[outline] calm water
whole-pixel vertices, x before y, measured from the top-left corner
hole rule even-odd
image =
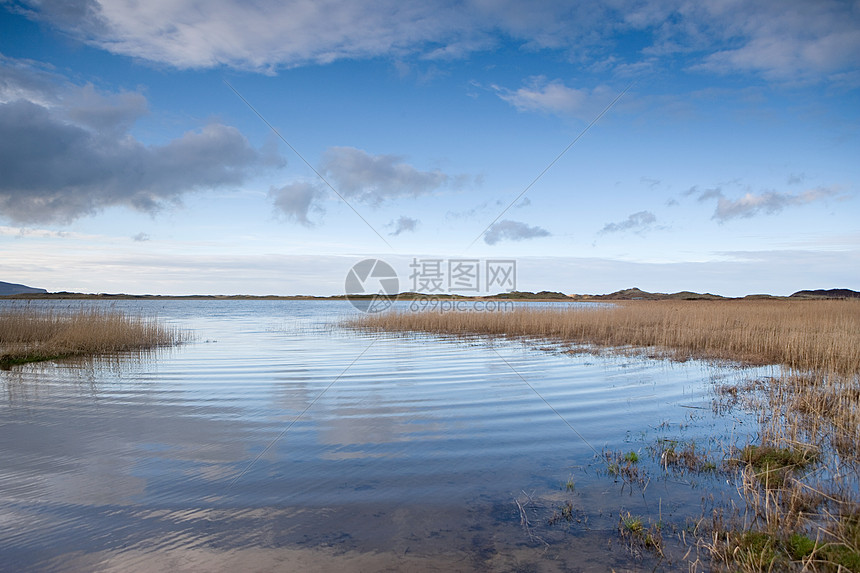
[[[688,569],[677,560],[657,561],[627,548],[617,533],[620,514],[629,512],[683,525],[687,516],[702,515],[702,497],[729,490],[723,477],[668,476],[655,471],[647,483],[632,487],[608,475],[601,454],[605,450],[638,451],[648,468],[648,446],[661,436],[689,439],[705,446],[721,436],[750,431],[743,417],[712,415],[713,381],[747,377],[751,372],[637,358],[572,355],[517,342],[457,341],[435,337],[368,334],[342,329],[336,323],[355,312],[348,303],[299,301],[123,301],[104,304],[157,317],[194,332],[194,342],[146,356],[29,365],[0,373],[0,569],[69,570],[533,570]],[[551,519],[568,501],[573,509],[570,519]],[[41,303],[76,308],[82,303]]]

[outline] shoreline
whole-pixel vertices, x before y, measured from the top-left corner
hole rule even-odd
[[[572,302],[631,302],[635,303],[685,301],[707,302],[750,301],[770,300],[775,301],[822,301],[851,300],[856,297],[838,297],[822,295],[798,296],[791,295],[787,296],[766,294],[748,295],[741,297],[704,296],[700,295],[680,296],[670,295],[654,298],[643,298],[606,295],[582,295],[574,294],[557,297],[542,297],[527,293],[510,294],[502,293],[494,295],[476,296],[449,294],[400,293],[389,298],[396,300],[411,300],[434,299],[445,300],[490,301],[495,300],[533,302],[553,302],[557,303]],[[375,295],[332,295],[328,296],[306,295],[207,295],[203,294],[181,295],[164,295],[112,293],[82,293],[58,292],[56,293],[30,293],[7,295],[0,295],[0,301],[5,300],[257,300],[261,301],[282,300],[341,301],[353,299],[358,300],[372,299]]]

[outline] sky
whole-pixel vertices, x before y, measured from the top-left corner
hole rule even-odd
[[[185,0],[0,0],[0,280],[60,291],[148,294],[342,294],[351,266],[367,258],[381,259],[395,270],[401,290],[409,290],[433,268],[443,269],[438,292],[459,292],[449,270],[475,261],[477,294],[488,290],[487,262],[515,261],[517,290],[599,294],[632,287],[661,292],[688,290],[732,296],[760,293],[786,295],[801,289],[860,287],[860,1],[730,0],[546,1],[278,0],[193,2]]]

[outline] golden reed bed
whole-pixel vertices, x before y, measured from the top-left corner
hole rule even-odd
[[[160,324],[157,320],[110,310],[83,308],[67,311],[56,311],[29,308],[0,310],[0,367],[7,367],[16,364],[76,356],[85,356],[127,351],[137,351],[175,344],[182,341],[183,335],[177,330]]]
[[[860,373],[860,301],[844,300],[788,301],[778,300],[739,300],[735,301],[628,301],[615,303],[611,306],[523,307],[507,312],[420,312],[398,311],[366,315],[352,321],[351,326],[370,329],[461,335],[492,335],[545,338],[567,343],[615,347],[644,347],[660,349],[674,358],[696,358],[737,361],[754,365],[777,364],[800,370],[812,370],[851,374]]]

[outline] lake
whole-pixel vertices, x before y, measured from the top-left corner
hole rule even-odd
[[[766,371],[654,360],[640,356],[571,354],[547,343],[365,333],[342,328],[338,323],[358,312],[344,301],[144,301],[2,301],[1,305],[71,307],[94,304],[153,316],[193,333],[193,342],[147,354],[33,364],[0,372],[0,561],[3,570],[98,571],[228,570],[379,571],[526,571],[689,570],[684,560],[683,527],[707,510],[710,495],[730,499],[734,489],[721,474],[693,475],[662,472],[652,446],[660,439],[682,440],[717,449],[732,439],[744,441],[755,425],[742,412],[715,413],[714,383],[742,380]],[[628,513],[668,524],[666,558],[627,543],[619,534],[619,520]],[[637,452],[643,476],[637,483],[614,474],[604,452]]]

